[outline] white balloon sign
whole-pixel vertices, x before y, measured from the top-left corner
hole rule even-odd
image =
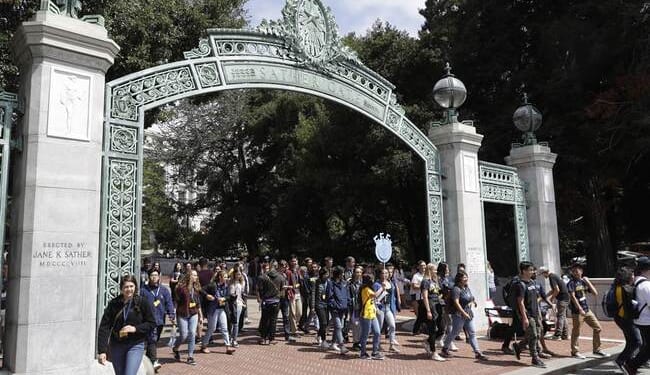
[[[391,238],[389,234],[380,233],[380,234],[374,237],[374,241],[376,245],[375,249],[375,253],[377,258],[380,262],[385,263],[389,261],[392,256],[392,243]]]

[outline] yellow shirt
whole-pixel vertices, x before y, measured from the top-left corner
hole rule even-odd
[[[375,294],[371,287],[363,287],[361,291],[361,299],[362,309],[361,318],[370,320],[376,318],[376,311],[375,307],[374,298]]]

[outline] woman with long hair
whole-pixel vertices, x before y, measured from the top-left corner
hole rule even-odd
[[[120,282],[120,289],[121,293],[110,301],[104,311],[98,331],[98,362],[105,365],[109,352],[113,367],[116,375],[136,375],[143,357],[145,349],[145,341],[156,326],[156,322],[151,307],[146,299],[141,298],[137,291],[137,278],[133,275],[125,275]]]
[[[369,274],[363,275],[362,284],[360,290],[360,298],[361,310],[360,323],[361,327],[360,340],[360,359],[366,359],[383,360],[384,356],[379,352],[380,336],[380,328],[376,316],[375,296],[383,292],[383,288],[379,289],[377,294],[373,289],[373,277]],[[372,354],[369,356],[366,351],[366,346],[369,334],[372,329],[373,336],[373,347]]]
[[[421,310],[417,313],[427,317],[424,319],[427,329],[428,337],[424,340],[423,344],[425,351],[430,358],[436,361],[446,361],[435,350],[435,342],[437,337],[436,333],[441,325],[443,311],[441,303],[441,288],[439,283],[436,264],[431,263],[427,264],[421,286],[421,291],[422,299]]]
[[[180,333],[180,338],[176,340],[174,347],[172,348],[175,360],[180,361],[181,357],[179,351],[180,345],[187,340],[188,344],[188,354],[187,363],[191,365],[196,365],[194,358],[195,340],[198,322],[203,319],[200,315],[201,297],[201,288],[196,270],[191,270],[180,279],[176,289],[176,297],[177,309],[176,311],[177,323]]]
[[[218,326],[223,339],[227,354],[231,354],[235,351],[231,345],[228,330],[226,307],[230,296],[229,287],[226,280],[226,270],[221,270],[214,274],[210,283],[203,287],[202,292],[202,296],[207,301],[205,305],[206,310],[205,313],[208,319],[208,324],[207,331],[202,340],[201,352],[206,353],[211,353],[207,347],[212,336]]]
[[[395,337],[395,332],[396,328],[395,317],[398,310],[397,303],[399,297],[395,285],[389,279],[389,273],[388,269],[381,268],[377,268],[375,272],[376,278],[373,288],[376,294],[377,320],[379,327],[382,328],[385,321],[387,325],[387,331],[389,339],[389,351],[399,353],[398,344]],[[381,289],[383,293],[378,293]]]
[[[183,273],[183,267],[182,263],[178,262],[177,261],[174,265],[173,270],[170,276],[169,286],[170,288],[172,297],[172,301],[176,301],[176,287]]]
[[[466,272],[461,270],[457,274],[454,281],[454,286],[451,293],[450,304],[450,311],[452,315],[452,332],[446,336],[441,354],[445,357],[450,357],[449,349],[452,342],[462,329],[466,330],[471,345],[476,359],[484,361],[488,359],[480,350],[476,336],[473,320],[474,315],[472,310],[472,306],[476,307],[477,305],[468,284],[468,276]]]
[[[440,262],[437,268],[438,282],[441,288],[441,296],[440,303],[442,307],[442,317],[440,321],[440,325],[436,337],[438,346],[442,347],[444,335],[451,335],[452,321],[450,311],[451,306],[450,302],[451,292],[453,289],[454,283],[453,279],[450,275],[450,268],[448,264],[444,262]],[[453,351],[457,351],[458,349],[453,340],[450,345],[449,350]]]
[[[231,334],[231,343],[232,347],[237,348],[238,346],[237,340],[240,329],[240,320],[243,318],[242,313],[246,303],[244,299],[245,289],[246,282],[241,267],[235,267],[233,270],[232,276],[229,280],[229,291],[232,315]]]

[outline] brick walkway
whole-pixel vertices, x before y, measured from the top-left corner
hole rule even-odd
[[[464,342],[456,342],[461,351],[454,353],[454,358],[442,363],[426,359],[421,343],[425,335],[414,336],[405,330],[398,330],[397,340],[401,343],[401,353],[397,354],[384,352],[387,358],[383,361],[363,361],[358,358],[358,353],[352,352],[342,356],[332,351],[323,351],[317,348],[314,334],[302,336],[296,343],[289,344],[280,339],[276,345],[266,346],[257,345],[256,327],[259,313],[254,300],[249,302],[252,311],[250,317],[253,322],[242,335],[239,340],[240,346],[234,355],[226,355],[222,342],[215,336],[216,345],[210,347],[212,353],[204,354],[197,351],[195,355],[198,366],[190,366],[184,363],[174,361],[170,348],[163,346],[159,347],[159,358],[163,366],[159,373],[163,375],[190,374],[200,375],[215,374],[258,374],[262,375],[281,374],[333,374],[404,374],[415,375],[422,374],[495,375],[524,368],[531,362],[528,353],[523,353],[521,361],[517,361],[515,357],[502,354],[500,350],[501,342],[489,340],[485,338],[479,339],[479,344],[485,355],[489,356],[490,361],[479,363],[475,361],[469,345]],[[613,322],[601,322],[603,329],[601,336],[604,349],[620,345],[623,336]],[[549,348],[561,357],[568,357],[570,353],[569,341],[555,341],[547,340]],[[591,337],[586,337],[579,342],[584,355],[591,353]],[[184,360],[187,356],[187,346],[183,344],[181,353]],[[399,320],[403,322],[411,318],[406,311]],[[586,326],[582,332],[584,336],[591,336]],[[166,338],[161,340],[161,346],[168,342]],[[483,330],[479,335],[486,335]],[[386,350],[387,345],[383,339]]]

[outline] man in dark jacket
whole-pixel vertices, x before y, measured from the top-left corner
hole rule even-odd
[[[157,354],[156,345],[159,339],[165,323],[165,316],[167,315],[174,325],[175,323],[175,313],[170,291],[166,286],[160,285],[160,276],[158,270],[154,269],[150,269],[148,273],[148,283],[143,285],[140,292],[141,297],[148,302],[152,310],[156,323],[156,328],[153,329],[146,342],[146,354],[153,363],[154,370],[158,371],[161,366],[157,359]]]
[[[260,345],[268,345],[275,342],[275,330],[279,308],[281,294],[286,283],[286,278],[273,267],[268,272],[259,276],[257,283],[257,299],[260,304],[262,312],[259,326],[259,330],[261,338],[259,342]]]
[[[332,348],[339,351],[341,355],[349,351],[345,348],[343,335],[344,319],[351,304],[348,287],[346,282],[343,278],[343,268],[339,266],[333,267],[332,281],[328,285],[327,293],[328,299],[328,305],[330,313],[335,323],[335,328],[332,335]]]

